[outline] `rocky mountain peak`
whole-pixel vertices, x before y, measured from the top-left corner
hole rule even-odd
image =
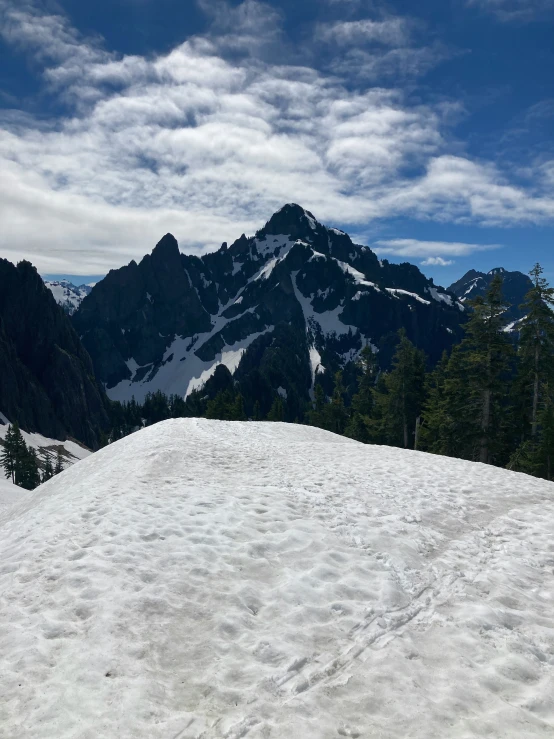
[[[317,231],[319,225],[312,213],[306,210],[297,204],[293,203],[284,206],[274,214],[262,230],[263,234],[278,234],[287,235],[294,239],[300,239],[310,235]]]
[[[180,253],[177,240],[175,238],[171,233],[167,233],[158,243],[152,251],[151,255],[154,260],[158,262],[171,262],[180,259]]]

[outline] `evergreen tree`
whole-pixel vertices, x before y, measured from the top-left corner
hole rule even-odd
[[[54,475],[54,467],[53,467],[50,455],[46,453],[44,458],[43,469],[41,480],[43,483],[51,479]]]
[[[262,414],[260,404],[258,400],[256,400],[254,404],[253,413],[253,420],[256,421],[261,421],[262,419]]]
[[[393,369],[384,376],[373,392],[376,413],[373,429],[383,443],[406,448],[413,448],[417,423],[422,411],[425,389],[425,355],[412,344],[407,337],[405,332],[402,328],[398,333],[400,340],[393,361]]]
[[[239,421],[243,421],[247,420],[244,403],[244,397],[239,391],[236,395],[230,410],[230,420]]]
[[[232,391],[228,389],[217,393],[217,394],[213,399],[208,401],[206,412],[206,418],[210,419],[225,420],[237,420],[236,415],[235,397]]]
[[[25,449],[25,452],[21,459],[20,463],[18,476],[19,480],[18,484],[22,487],[28,490],[34,490],[41,482],[40,477],[38,459],[35,450],[31,447]]]
[[[503,316],[507,308],[502,297],[502,279],[500,275],[495,275],[484,298],[477,298],[472,304],[473,309],[465,328],[466,334],[461,346],[466,394],[466,401],[462,420],[472,429],[474,444],[471,458],[484,463],[497,462],[503,451],[503,428],[502,417],[506,412],[505,400],[508,394],[508,383],[513,353],[513,348],[503,328]]]
[[[27,448],[17,422],[12,425],[9,425],[7,430],[2,453],[0,456],[0,462],[3,466],[6,478],[11,478],[12,482],[17,485],[21,485],[21,473],[27,451]]]
[[[314,400],[312,405],[312,409],[308,412],[309,424],[321,428],[326,428],[326,407],[328,403],[324,390],[321,384],[319,382],[315,384],[314,391]]]
[[[523,404],[524,436],[535,440],[539,432],[539,416],[549,403],[550,399],[549,395],[554,391],[554,315],[551,308],[554,304],[554,290],[542,276],[543,268],[537,263],[530,273],[533,285],[521,306],[525,316],[520,323],[520,335],[519,339],[517,393]]]
[[[376,356],[370,347],[366,346],[362,349],[358,366],[361,373],[358,386],[358,392],[353,396],[350,411],[350,417],[344,432],[346,436],[365,443],[369,443],[371,439],[369,428],[371,416],[373,411],[373,391],[378,369]]]
[[[267,421],[278,422],[283,422],[285,414],[284,411],[284,405],[281,397],[277,396],[274,400],[270,410],[267,416]]]
[[[64,469],[62,460],[60,452],[58,451],[57,455],[56,464],[54,470],[54,475],[58,475],[59,473],[63,472]]]
[[[324,411],[324,427],[333,432],[339,434],[343,434],[348,421],[348,414],[345,405],[344,397],[345,393],[345,388],[343,382],[343,375],[341,371],[337,371],[334,377],[334,388],[330,403],[326,404]]]

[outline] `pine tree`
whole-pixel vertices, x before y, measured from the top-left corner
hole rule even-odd
[[[59,473],[63,472],[64,469],[62,460],[60,452],[58,451],[57,455],[56,464],[54,470],[54,475],[58,475]]]
[[[17,467],[17,452],[15,444],[14,430],[12,426],[9,424],[6,434],[1,454],[0,455],[0,463],[3,466],[6,478],[11,478],[13,484],[15,482],[15,475]]]
[[[503,328],[503,316],[507,308],[502,297],[502,279],[500,275],[495,275],[484,299],[480,297],[471,303],[473,309],[465,329],[466,335],[461,344],[465,385],[467,390],[464,419],[473,432],[474,450],[471,458],[484,463],[496,462],[503,452],[503,428],[502,417],[506,412],[505,400],[508,393],[508,383],[513,353],[513,348]]]
[[[371,439],[369,428],[370,420],[373,410],[373,391],[378,369],[376,356],[370,347],[366,346],[362,349],[358,366],[361,371],[361,375],[358,386],[358,392],[353,396],[350,411],[350,418],[343,433],[348,437],[368,444]]]
[[[35,450],[31,446],[25,450],[20,462],[18,475],[19,479],[18,485],[28,490],[34,490],[40,483],[40,475],[37,455]]]
[[[524,405],[525,437],[536,438],[539,431],[539,415],[548,404],[549,396],[554,390],[554,315],[551,308],[554,304],[554,288],[549,287],[547,281],[542,276],[543,268],[537,263],[530,273],[533,285],[521,306],[525,316],[520,323],[520,332],[518,356],[519,364],[518,369],[517,392]]]
[[[280,422],[284,421],[284,405],[281,397],[276,397],[267,416],[267,421]]]
[[[49,454],[45,453],[43,466],[43,470],[41,480],[43,483],[51,479],[54,475],[54,468],[52,464],[51,458]]]
[[[344,397],[346,392],[343,382],[343,375],[341,371],[335,372],[334,383],[334,388],[330,403],[325,406],[324,413],[324,427],[333,432],[339,434],[343,434],[348,421],[348,414],[345,405]]]
[[[253,420],[256,421],[261,421],[262,419],[262,414],[260,404],[258,400],[256,400],[254,404],[253,413]]]
[[[376,409],[376,419],[373,425],[374,431],[383,443],[406,448],[413,448],[416,428],[423,407],[425,387],[425,357],[422,351],[418,350],[407,337],[405,332],[402,328],[399,332],[400,341],[393,359],[393,369],[384,376],[373,392]]]
[[[12,425],[8,426],[2,453],[0,456],[0,461],[4,469],[6,478],[11,478],[13,483],[17,485],[21,485],[21,476],[27,450],[27,448],[17,422]]]
[[[230,420],[237,421],[246,421],[246,416],[244,404],[244,397],[239,391],[236,395],[232,405],[230,409]]]
[[[312,405],[312,409],[308,412],[308,417],[310,425],[322,428],[326,428],[326,407],[328,403],[323,387],[320,383],[316,383],[314,389],[314,400]]]

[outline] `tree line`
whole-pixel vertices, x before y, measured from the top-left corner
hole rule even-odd
[[[17,422],[12,425],[9,425],[3,443],[2,450],[0,454],[0,465],[4,468],[5,477],[10,480],[16,485],[28,490],[32,490],[55,475],[63,471],[63,465],[60,453],[57,453],[56,461],[54,466],[51,455],[45,451],[41,460],[34,449],[26,444]]]
[[[524,316],[517,324],[517,343],[505,328],[503,317],[507,308],[502,293],[502,276],[495,275],[485,296],[470,302],[464,338],[450,353],[445,353],[435,369],[428,370],[425,354],[413,345],[403,329],[398,333],[398,342],[390,370],[382,371],[378,365],[378,357],[369,346],[362,349],[352,381],[352,370],[348,366],[335,374],[332,392],[326,392],[319,378],[315,384],[312,403],[302,408],[276,393],[270,408],[264,412],[255,395],[244,392],[222,365],[204,387],[186,399],[157,392],[148,395],[143,405],[133,402],[115,405],[114,438],[167,418],[202,416],[215,419],[285,421],[309,424],[367,443],[388,445],[418,450],[500,466],[552,480],[554,475],[554,291],[544,278],[541,266],[537,264],[531,272],[532,286],[521,308]]]

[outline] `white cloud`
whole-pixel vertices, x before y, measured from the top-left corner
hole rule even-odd
[[[275,38],[268,21],[274,10],[252,0],[231,10],[225,3],[210,3],[214,25],[208,36],[191,38],[164,55],[151,58],[110,54],[97,39],[83,39],[62,16],[41,16],[29,6],[1,1],[6,37],[42,61],[48,86],[71,106],[71,116],[47,121],[11,113],[0,119],[0,217],[2,224],[1,254],[10,258],[30,258],[42,271],[94,274],[144,255],[165,232],[172,230],[184,250],[203,251],[257,229],[285,202],[296,201],[313,211],[320,220],[362,229],[374,219],[401,216],[455,222],[502,225],[545,222],[554,217],[549,170],[544,167],[533,192],[511,184],[493,166],[452,154],[447,140],[448,105],[409,105],[401,91],[380,86],[353,90],[337,77],[306,66],[265,61],[261,53],[228,58],[227,24],[237,22],[241,38]],[[422,257],[450,256],[435,246]],[[398,51],[387,46],[384,55]]]
[[[470,255],[476,252],[487,251],[502,248],[501,245],[495,244],[479,244],[435,241],[424,241],[413,239],[393,239],[391,240],[379,240],[372,248],[380,255],[402,257],[428,258],[421,264],[445,266],[452,263],[445,261],[442,257],[462,257]]]
[[[467,0],[467,5],[472,6],[476,6],[495,15],[500,21],[513,22],[530,21],[541,17],[544,13],[554,9],[554,0]]]
[[[441,257],[429,257],[420,263],[423,266],[438,266],[445,267],[454,264],[454,260],[446,260]]]
[[[320,24],[316,30],[316,39],[341,45],[363,44],[375,42],[386,45],[399,46],[407,43],[409,36],[408,24],[403,18],[390,18],[381,21],[366,19]]]

